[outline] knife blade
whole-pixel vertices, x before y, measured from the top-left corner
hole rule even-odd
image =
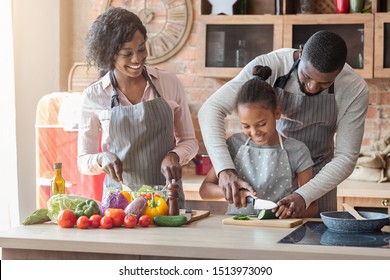
[[[267,209],[272,209],[278,206],[277,205],[275,202],[268,200],[259,199],[255,199],[254,202],[254,209],[260,209],[258,210]]]
[[[260,210],[267,209],[272,209],[278,206],[277,205],[274,201],[273,203],[273,201],[256,198],[250,197],[248,195],[247,199],[247,203],[251,203],[253,205],[254,209]]]

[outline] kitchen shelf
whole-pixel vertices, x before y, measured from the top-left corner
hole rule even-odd
[[[387,9],[384,0],[371,0],[371,13],[341,14],[335,14],[332,0],[317,2],[316,14],[299,14],[299,1],[281,0],[281,15],[273,15],[274,4],[267,10],[259,4],[262,0],[248,0],[249,7],[246,15],[210,15],[212,7],[208,0],[201,0],[200,5],[200,49],[206,50],[198,53],[198,71],[201,76],[220,78],[234,78],[242,69],[233,65],[235,55],[234,51],[237,46],[238,37],[227,32],[229,30],[236,34],[246,36],[246,47],[255,45],[258,50],[250,54],[250,59],[257,56],[282,47],[297,47],[306,40],[316,31],[322,29],[330,30],[340,34],[347,41],[348,53],[347,62],[365,79],[390,77],[390,37],[390,13],[384,11]],[[220,65],[211,63],[206,59],[215,57],[215,44],[209,42],[210,37],[214,42],[218,38],[209,35],[213,31],[225,31],[225,41],[218,46],[223,52],[224,60]],[[258,34],[250,29],[255,28],[260,26]],[[272,31],[268,28],[272,24]]]
[[[248,62],[260,54],[267,53],[271,51],[282,47],[283,17],[272,15],[237,15],[229,16],[215,15],[213,16],[201,16],[200,21],[199,43],[200,49],[204,49],[205,51],[198,52],[198,61],[199,65],[198,74],[202,76],[225,78],[233,77],[238,74],[242,67],[235,67],[235,52],[238,46],[238,40],[246,40],[247,62]]]
[[[374,78],[390,78],[390,13],[375,13],[375,39],[374,43],[375,47],[374,63],[375,67],[374,68]]]

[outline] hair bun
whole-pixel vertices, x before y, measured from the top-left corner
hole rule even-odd
[[[265,81],[266,80],[271,76],[272,72],[271,68],[268,66],[256,65],[253,69],[253,71],[252,72],[255,77]]]

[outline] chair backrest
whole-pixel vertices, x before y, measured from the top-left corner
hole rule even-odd
[[[99,78],[99,74],[98,70],[94,67],[92,67],[88,68],[87,64],[78,62],[76,62],[72,67],[69,73],[68,80],[68,92],[83,92],[84,89]]]

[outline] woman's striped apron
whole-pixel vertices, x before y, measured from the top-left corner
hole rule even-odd
[[[118,96],[116,79],[112,71],[110,77],[114,90],[111,107],[111,116],[109,128],[110,143],[108,150],[117,155],[123,164],[123,183],[129,186],[139,185],[165,185],[166,180],[161,171],[161,163],[166,154],[173,149],[175,145],[173,113],[169,105],[161,96],[144,68],[143,75],[152,88],[156,98],[133,105],[127,106],[120,106]],[[110,176],[106,176],[104,181],[105,191],[122,189],[121,184],[112,179]],[[181,179],[178,182],[180,186],[179,195],[179,207],[184,209],[184,194]]]

